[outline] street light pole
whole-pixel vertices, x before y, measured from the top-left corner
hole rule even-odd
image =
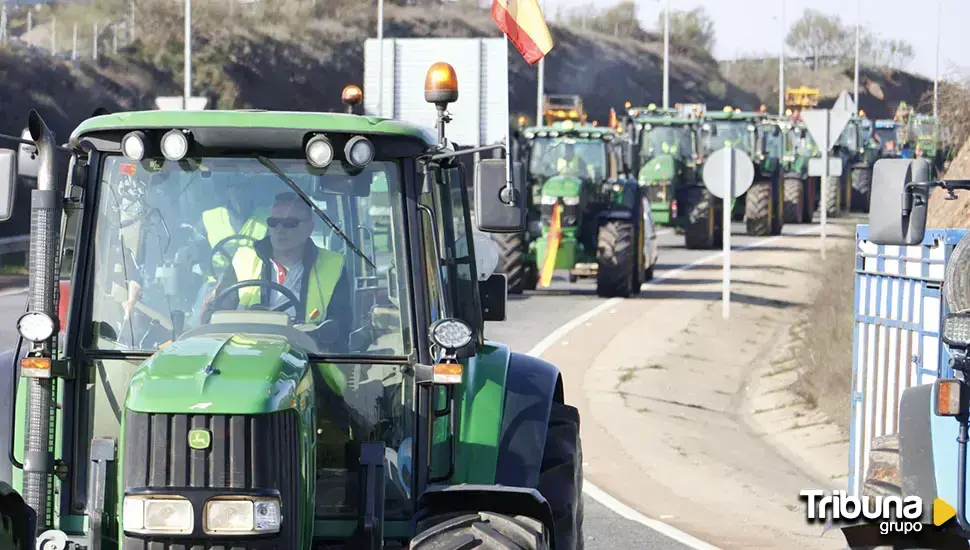
[[[858,97],[859,85],[859,66],[860,44],[861,11],[861,0],[857,0],[857,17],[856,32],[855,55],[854,80],[854,94],[853,96],[856,110],[859,109]]]
[[[185,74],[184,79],[183,106],[183,110],[188,110],[188,106],[191,95],[191,4],[191,0],[184,0],[184,5],[185,11],[184,18],[185,22],[184,35],[184,70]]]
[[[382,102],[384,82],[383,77],[383,62],[384,58],[383,33],[383,0],[378,0],[378,26],[377,33],[379,53],[378,54],[378,85],[376,90],[377,96],[377,108],[376,116],[383,116],[383,107]]]
[[[938,99],[939,71],[940,38],[942,27],[942,8],[943,0],[938,0],[938,25],[937,34],[936,57],[935,67],[934,88],[933,113],[934,118],[938,116]]]
[[[542,126],[543,114],[544,79],[544,64],[545,58],[544,56],[538,61],[537,74],[537,97],[535,126]],[[544,18],[545,6],[545,0],[540,0],[540,10],[543,14]]]
[[[669,30],[670,24],[669,20],[670,10],[670,0],[667,0],[665,11],[664,38],[664,57],[663,80],[663,109],[669,109]]]
[[[783,117],[785,104],[785,72],[784,68],[785,54],[785,0],[781,1],[781,23],[780,21],[781,34],[779,64],[779,81],[778,104],[778,115]]]

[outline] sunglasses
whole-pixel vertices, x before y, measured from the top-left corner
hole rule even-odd
[[[284,227],[282,228],[292,229],[297,227],[307,220],[294,218],[289,218],[269,217],[267,220],[267,225],[271,228]]]

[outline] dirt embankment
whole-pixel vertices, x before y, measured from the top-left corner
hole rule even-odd
[[[956,191],[958,198],[954,200],[947,200],[947,192],[937,188],[931,196],[927,224],[929,228],[970,228],[970,191]],[[944,175],[944,179],[970,179],[970,139],[964,144]]]

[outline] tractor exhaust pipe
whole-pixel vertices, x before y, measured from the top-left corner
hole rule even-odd
[[[57,254],[61,201],[55,178],[54,157],[58,148],[53,135],[36,110],[31,110],[28,119],[28,132],[38,151],[37,188],[32,191],[31,204],[29,267],[29,310],[43,312],[57,320],[56,299]],[[51,466],[49,462],[53,383],[53,379],[30,377],[28,381],[26,401],[26,438],[24,458],[24,501],[37,513],[36,533],[40,534],[48,528],[48,506]],[[52,340],[33,344],[29,355],[52,358]]]

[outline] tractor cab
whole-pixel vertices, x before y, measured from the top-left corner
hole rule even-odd
[[[874,121],[873,128],[873,138],[878,145],[881,158],[887,158],[898,157],[901,146],[901,126],[897,121],[890,119],[880,119]]]
[[[0,387],[0,402],[15,404],[0,416],[11,437],[0,444],[0,540],[18,539],[15,550],[53,547],[92,550],[99,548],[438,548],[454,540],[481,541],[483,524],[503,538],[532,537],[534,550],[577,545],[582,517],[578,413],[563,400],[558,368],[485,338],[485,321],[505,319],[506,277],[494,272],[499,256],[486,232],[511,233],[524,230],[524,190],[508,179],[504,158],[474,161],[474,185],[464,183],[466,154],[504,147],[496,144],[456,152],[446,139],[447,107],[457,99],[458,82],[452,66],[436,62],[428,71],[425,92],[430,111],[438,113],[437,132],[405,122],[350,114],[258,111],[152,111],[99,114],[82,122],[61,146],[35,110],[29,115],[29,140],[6,136],[37,157],[37,187],[27,202],[12,193],[18,173],[15,150],[0,150],[0,220],[8,219],[15,203],[31,208],[30,293],[25,314],[16,320],[20,340],[0,360],[16,385]],[[57,156],[71,157],[67,178],[54,173]]]

